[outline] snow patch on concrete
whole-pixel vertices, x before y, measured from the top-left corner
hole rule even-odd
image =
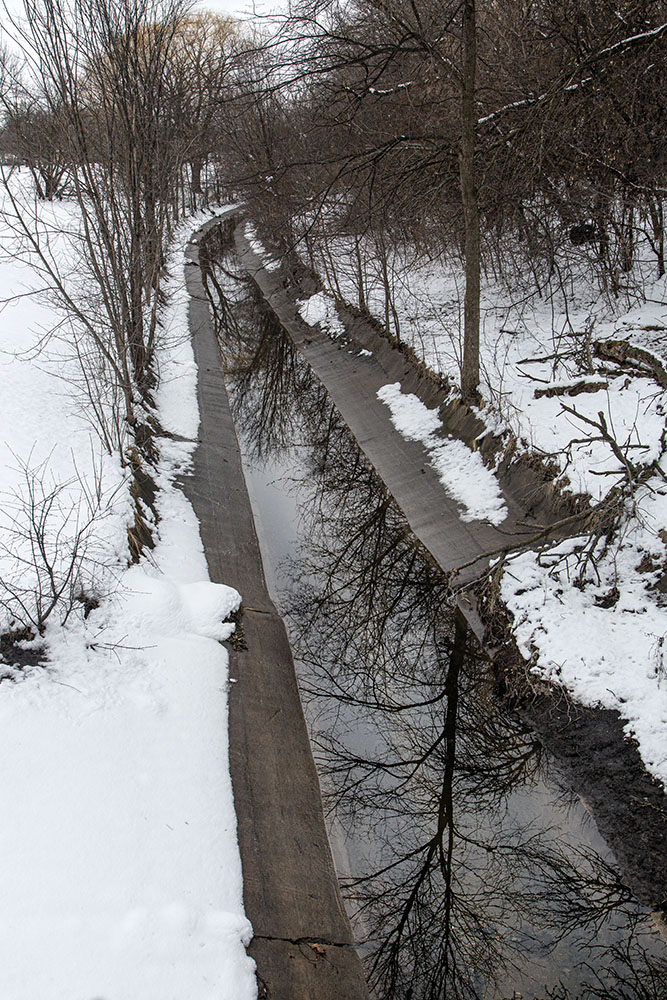
[[[321,291],[304,300],[300,300],[297,304],[300,315],[307,324],[313,326],[317,324],[333,339],[340,337],[346,330],[338,315],[334,298]]]
[[[486,520],[495,525],[501,524],[507,516],[507,510],[496,476],[484,465],[481,455],[457,439],[441,437],[438,432],[444,427],[436,411],[428,408],[416,395],[402,392],[399,382],[383,386],[377,393],[378,398],[389,407],[393,424],[406,439],[421,442],[429,455],[429,459],[447,493],[461,506],[461,519],[465,521]]]

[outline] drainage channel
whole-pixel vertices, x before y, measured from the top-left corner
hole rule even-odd
[[[582,803],[571,795],[535,735],[495,698],[492,674],[449,600],[446,580],[411,534],[398,510],[358,449],[327,396],[250,283],[235,279],[232,256],[209,266],[208,288],[225,361],[226,377],[269,588],[287,626],[320,780],[337,873],[374,997],[419,1000],[434,997],[548,1000],[583,998],[664,998],[667,960],[652,914],[634,900]]]

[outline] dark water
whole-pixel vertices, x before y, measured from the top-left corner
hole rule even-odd
[[[385,999],[462,998],[552,1000],[571,998],[667,999],[667,960],[652,916],[634,901],[583,806],[569,795],[535,737],[494,697],[492,672],[449,604],[446,581],[415,540],[328,400],[250,284],[232,279],[233,261],[222,257],[209,274],[209,288],[224,352],[227,376],[270,588],[288,627],[320,777],[330,836],[341,883],[374,994]]]

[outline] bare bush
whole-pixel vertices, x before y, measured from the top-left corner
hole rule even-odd
[[[25,629],[36,635],[42,635],[48,621],[53,617],[64,625],[77,606],[88,606],[99,588],[100,572],[99,545],[92,540],[101,520],[109,514],[112,498],[104,495],[101,471],[97,468],[91,481],[78,474],[66,481],[58,481],[49,469],[47,460],[33,466],[29,461],[17,460],[20,482],[15,489],[2,495],[2,517],[0,523],[0,607],[4,621],[0,620],[2,631]]]

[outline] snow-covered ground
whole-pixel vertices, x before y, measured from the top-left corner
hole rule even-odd
[[[519,269],[509,287],[487,278],[482,296],[481,397],[479,413],[489,429],[501,435],[511,430],[520,450],[532,451],[557,463],[559,485],[565,490],[589,495],[591,509],[614,496],[628,479],[628,465],[647,469],[641,482],[619,499],[618,530],[607,546],[603,537],[589,559],[586,538],[578,538],[545,553],[530,552],[507,559],[501,593],[515,620],[515,637],[536,674],[559,681],[583,702],[619,709],[649,769],[667,785],[667,664],[664,659],[667,636],[667,486],[664,471],[666,393],[645,367],[620,367],[595,356],[595,341],[626,340],[667,362],[667,280],[655,278],[655,258],[640,244],[646,259],[637,261],[633,278],[638,287],[627,286],[616,299],[600,292],[581,251],[560,289],[546,285],[539,297],[531,292],[531,280]],[[461,358],[463,275],[459,264],[435,260],[424,262],[395,255],[383,277],[371,247],[366,247],[364,301],[380,322],[391,316],[394,329],[434,371],[458,384]],[[443,454],[442,484],[451,491],[447,470],[467,484],[459,498],[463,517],[479,516],[495,486],[472,465],[474,453],[463,446],[466,455]],[[326,261],[318,268],[321,278],[335,270],[336,285],[319,294],[324,298],[340,295],[357,304],[359,261],[354,245],[328,240]],[[383,389],[397,426],[405,423],[405,410],[420,401],[407,397],[397,384]],[[433,427],[428,425],[420,436],[435,466]],[[392,309],[385,309],[385,275],[389,273],[394,293]],[[546,391],[574,387],[583,381],[592,390],[569,395]],[[413,414],[403,432],[415,437],[419,414]],[[317,320],[329,323],[321,308]],[[577,251],[568,248],[569,265]],[[438,417],[423,407],[432,421]]]
[[[33,498],[43,513],[45,496],[56,496],[43,525],[46,544],[61,572],[74,537],[85,526],[72,599],[48,618],[45,634],[46,664],[0,672],[0,890],[0,997],[4,1000],[224,1000],[249,1000],[256,995],[254,964],[244,951],[252,932],[243,911],[241,873],[228,764],[227,727],[228,657],[220,642],[234,629],[226,620],[240,601],[235,590],[210,583],[195,514],[174,480],[188,468],[197,432],[196,371],[188,336],[182,248],[193,226],[182,231],[171,264],[172,296],[165,322],[158,407],[161,424],[180,439],[160,439],[157,506],[161,517],[155,549],[128,569],[127,528],[133,517],[128,478],[115,455],[104,454],[84,406],[66,325],[57,337],[48,334],[63,319],[47,295],[26,294],[45,285],[37,269],[14,256],[6,201],[0,213],[0,295],[6,303],[0,319],[0,487],[4,492],[0,547],[0,576],[25,599],[36,576],[25,504]],[[66,272],[79,222],[73,207],[64,202],[39,207],[53,254]],[[0,609],[1,633],[12,627],[14,605]]]

